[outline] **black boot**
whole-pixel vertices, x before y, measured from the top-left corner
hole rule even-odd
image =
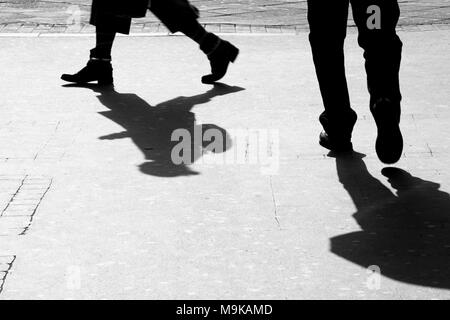
[[[227,41],[222,40],[213,35],[217,40],[216,44],[209,52],[201,47],[201,48],[207,55],[211,65],[211,74],[202,77],[202,83],[208,84],[212,84],[216,82],[224,77],[227,71],[230,62],[234,63],[239,53],[239,49],[237,48]]]
[[[337,152],[340,153],[352,152],[353,150],[353,146],[351,140],[345,139],[333,138],[333,136],[330,137],[327,132],[323,131],[320,133],[319,140],[319,144],[323,147],[331,151]]]
[[[381,98],[371,105],[371,111],[376,123],[378,129],[376,143],[376,151],[379,158],[384,164],[392,164],[397,162],[401,157],[403,150],[403,138],[399,127],[401,114],[400,103],[395,103],[389,99]]]
[[[69,82],[80,84],[85,84],[90,82],[97,81],[99,85],[109,85],[113,84],[113,70],[110,59],[98,59],[91,57],[91,58],[85,67],[76,74],[63,74],[61,77],[62,80]]]
[[[322,113],[319,120],[325,130],[320,134],[319,140],[319,144],[323,147],[332,151],[341,153],[342,152],[353,152],[353,146],[351,140],[352,132],[355,124],[357,120],[357,114],[351,108],[346,116],[340,120],[338,124],[332,125],[327,117],[326,112]]]

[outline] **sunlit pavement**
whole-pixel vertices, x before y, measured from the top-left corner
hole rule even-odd
[[[449,100],[449,13],[447,1],[401,1],[403,15],[399,29],[405,47],[402,69],[404,156],[391,170],[379,162],[374,151],[376,128],[369,111],[362,54],[351,31],[347,42],[348,76],[353,105],[359,116],[354,135],[355,156],[334,157],[316,143],[321,128],[317,120],[322,107],[306,34],[305,1],[191,1],[201,8],[207,29],[219,32],[242,49],[240,56],[220,85],[214,87],[201,84],[200,77],[209,71],[208,61],[188,38],[142,35],[168,33],[150,16],[136,21],[132,31],[144,36],[120,37],[114,49],[115,88],[64,87],[58,76],[64,72],[74,72],[85,64],[93,39],[93,28],[86,24],[89,1],[8,1],[0,3],[0,97],[0,299],[87,299],[100,298],[235,299],[358,298],[363,299],[450,298],[450,253]],[[171,137],[174,132],[194,140],[184,145],[195,161],[188,165],[174,166],[172,150],[180,145]],[[228,142],[222,153],[209,147],[212,134]],[[70,20],[80,8],[80,19]]]
[[[334,158],[317,144],[321,104],[306,35],[231,35],[226,37],[241,48],[241,56],[219,87],[203,86],[199,80],[209,67],[206,59],[188,39],[181,37],[120,37],[114,49],[116,90],[64,87],[58,76],[63,72],[75,71],[85,63],[93,37],[1,37],[1,94],[0,177],[1,201],[0,234],[0,278],[1,298],[250,298],[254,299],[335,298],[449,298],[449,211],[449,78],[449,31],[401,32],[405,47],[402,71],[404,155],[396,167],[406,171],[384,171],[374,152],[375,126],[369,112],[362,55],[353,34],[348,39],[348,74],[353,104],[360,117],[354,133],[354,148],[366,157]],[[179,128],[200,140],[194,143],[195,164],[175,167],[171,164],[172,132]],[[205,129],[228,136],[230,142],[224,153],[208,152]]]

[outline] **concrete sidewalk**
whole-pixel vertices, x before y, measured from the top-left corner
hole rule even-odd
[[[236,299],[359,298],[363,299],[450,298],[450,189],[449,160],[450,76],[448,72],[450,33],[446,31],[400,33],[405,45],[402,73],[404,108],[402,127],[405,138],[405,155],[396,166],[409,173],[387,176],[374,152],[375,126],[369,114],[362,54],[352,33],[348,40],[348,75],[352,101],[360,117],[354,133],[354,148],[366,157],[332,158],[317,143],[320,126],[316,119],[322,108],[306,35],[265,36],[231,35],[227,37],[242,49],[241,56],[223,81],[226,85],[214,88],[200,84],[200,78],[209,68],[206,58],[184,37],[119,37],[114,50],[116,91],[102,92],[93,88],[66,88],[59,79],[60,73],[74,71],[85,63],[93,37],[0,37],[1,102],[0,149],[0,299],[98,298]],[[191,133],[214,129],[227,134],[233,142],[225,153],[198,153],[193,165],[174,167],[169,162],[172,146],[171,133],[180,127]],[[268,156],[258,158],[258,149]]]

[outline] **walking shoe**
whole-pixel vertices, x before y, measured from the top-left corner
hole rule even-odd
[[[239,53],[239,49],[237,48],[227,41],[219,40],[216,48],[211,52],[207,55],[211,65],[211,74],[202,77],[202,83],[208,84],[212,84],[216,82],[224,77],[227,71],[230,62],[234,63]]]
[[[381,161],[386,164],[392,164],[397,162],[401,157],[403,149],[403,139],[399,125],[400,123],[400,118],[401,114],[400,103],[395,103],[388,99],[381,98],[371,106],[371,111],[376,123],[377,128],[376,153]]]
[[[113,84],[113,69],[110,60],[93,59],[91,58],[85,67],[76,74],[63,74],[61,77],[62,80],[73,83],[84,84],[95,81],[100,85],[109,85]]]
[[[320,134],[319,140],[319,144],[323,147],[331,151],[337,152],[340,153],[347,152],[351,152],[353,151],[353,147],[351,141],[351,140],[334,139],[329,136],[324,130]]]
[[[337,122],[338,120],[338,123],[331,124],[327,116],[326,112],[322,113],[319,120],[325,130],[321,132],[319,139],[319,144],[323,147],[332,151],[337,152],[353,152],[353,146],[351,140],[352,132],[355,124],[357,120],[357,114],[351,108],[350,111],[341,114],[341,119],[334,121]]]

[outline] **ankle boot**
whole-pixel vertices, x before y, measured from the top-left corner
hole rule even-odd
[[[377,128],[376,151],[377,155],[382,162],[386,164],[393,164],[400,160],[403,150],[403,137],[399,126],[401,114],[400,102],[394,102],[386,98],[381,98],[371,105],[371,111],[376,123]]]
[[[332,123],[328,118],[326,112],[322,113],[319,118],[319,120],[325,130],[320,134],[319,140],[319,144],[323,147],[332,151],[337,152],[349,152],[353,151],[353,146],[351,141],[353,128],[357,120],[357,114],[352,109],[348,109],[350,110],[341,113],[339,119],[335,119]]]
[[[100,85],[108,85],[113,84],[113,69],[111,64],[111,60],[107,59],[99,59],[91,58],[85,67],[75,74],[63,74],[61,77],[62,80],[73,83],[84,84],[95,81]]]
[[[217,41],[215,47],[208,51],[201,49],[206,53],[211,65],[211,74],[202,77],[202,83],[208,84],[212,84],[216,82],[224,77],[227,71],[230,62],[234,63],[239,53],[239,49],[237,48],[227,41],[222,40],[216,37]]]

